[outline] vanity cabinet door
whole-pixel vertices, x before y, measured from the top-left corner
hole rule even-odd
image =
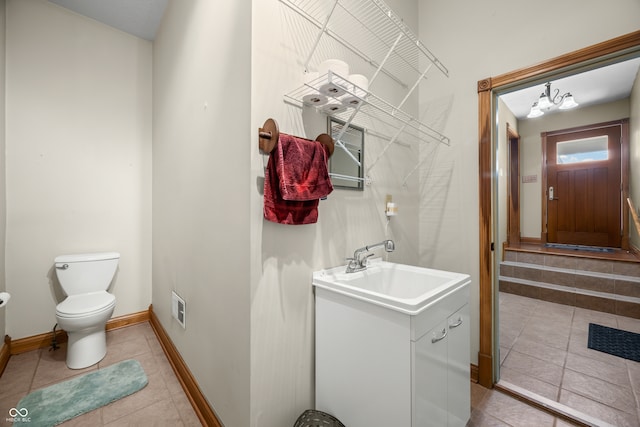
[[[448,334],[447,338],[448,342],[448,367],[447,396],[448,400],[447,404],[449,415],[447,426],[455,426],[464,427],[469,419],[470,415],[470,324],[469,306],[467,303],[455,313],[448,318],[447,322]]]
[[[441,427],[447,425],[447,373],[448,369],[447,352],[447,344],[448,326],[447,321],[442,321],[418,340],[412,343],[414,347],[414,367],[413,378],[414,384],[413,417],[412,426],[428,426]]]
[[[438,427],[448,426],[464,427],[469,419],[470,413],[470,341],[469,308],[467,303],[417,340],[413,344],[413,371],[414,391],[412,426],[417,427],[431,426]]]

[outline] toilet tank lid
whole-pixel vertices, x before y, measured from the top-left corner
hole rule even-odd
[[[121,255],[117,252],[101,252],[99,253],[92,253],[76,254],[62,255],[55,257],[55,263],[61,263],[84,262],[97,261],[115,259],[119,259]]]

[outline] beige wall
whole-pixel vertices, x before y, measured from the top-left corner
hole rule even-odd
[[[580,0],[513,5],[506,0],[466,4],[462,15],[457,4],[441,0],[387,1],[409,25],[420,28],[420,36],[452,72],[448,79],[431,78],[410,105],[421,117],[451,138],[452,147],[394,145],[372,173],[375,182],[362,193],[337,190],[321,204],[318,224],[294,227],[265,222],[262,218],[261,180],[266,159],[258,152],[255,132],[268,116],[276,118],[284,132],[313,137],[323,129],[324,118],[282,102],[283,95],[301,83],[304,59],[315,34],[279,1],[221,2],[190,0],[170,2],[152,52],[150,44],[78,16],[40,0],[7,0],[7,191],[6,288],[15,295],[7,311],[6,332],[17,338],[44,332],[53,326],[56,296],[51,283],[53,257],[59,253],[92,250],[120,250],[123,256],[114,289],[119,304],[115,315],[146,309],[149,301],[225,426],[273,427],[292,424],[299,413],[313,405],[313,296],[310,283],[313,270],[339,265],[355,248],[390,237],[399,245],[390,260],[469,273],[478,284],[478,235],[477,80],[513,70],[638,29],[639,4],[634,0],[621,0],[614,9],[598,2],[586,8]],[[570,34],[553,25],[540,34],[536,20],[522,20],[547,8],[584,24]],[[173,289],[187,301],[187,329],[182,329],[170,316],[170,294]],[[478,287],[473,288],[472,363],[478,362]],[[335,46],[322,44],[323,57],[344,55],[356,70],[370,75],[370,70]],[[392,194],[401,212],[387,227],[383,212],[385,194]],[[381,80],[375,91],[394,102],[403,95],[389,81]],[[375,159],[386,142],[373,137],[367,139],[366,163]],[[404,187],[401,182],[418,160],[425,161]],[[151,207],[153,211],[153,244],[151,240]]]
[[[519,125],[521,141],[521,175],[537,175],[538,179],[536,183],[521,184],[521,203],[520,207],[521,217],[521,237],[540,238],[542,229],[541,220],[542,216],[541,207],[542,182],[541,177],[541,146],[540,133],[545,132],[628,118],[630,113],[629,106],[629,98],[610,103],[588,107],[584,107],[569,111],[548,114],[536,119],[519,121]]]
[[[404,188],[402,182],[416,164],[420,148],[414,144],[393,144],[371,171],[373,183],[362,192],[336,189],[319,207],[319,219],[316,225],[288,226],[269,222],[263,219],[261,185],[267,158],[259,153],[255,134],[251,134],[250,143],[252,167],[250,188],[251,270],[251,427],[292,425],[303,410],[314,407],[314,302],[311,281],[312,271],[345,264],[344,258],[352,255],[355,249],[388,238],[395,239],[397,250],[389,256],[390,260],[418,264],[418,213],[419,201],[418,174],[413,174]],[[277,0],[253,1],[251,129],[258,129],[269,116],[277,119],[282,132],[313,138],[327,129],[326,116],[307,109],[303,110],[283,102],[283,96],[301,85],[304,72],[303,65],[317,34],[318,30]],[[310,70],[315,71],[318,64],[327,58],[336,57],[348,62],[352,73],[360,73],[372,77],[374,69],[325,37],[310,64]],[[398,104],[404,95],[403,90],[382,75],[370,88],[373,92]],[[417,3],[413,1],[389,1],[390,6],[411,25],[417,26]],[[365,168],[372,164],[388,142],[367,133],[365,140]],[[386,194],[391,194],[399,207],[399,213],[387,227],[383,209]],[[364,127],[388,134],[390,130],[367,120]],[[408,108],[415,108],[418,100],[415,96]]]
[[[111,289],[117,299],[115,316],[146,310],[151,300],[150,262],[151,258],[150,198],[151,190],[151,44],[41,0],[7,0],[6,96],[7,214],[6,249],[6,288],[13,296],[7,308],[6,333],[15,339],[42,333],[52,329],[55,323],[55,306],[64,297],[54,279],[53,258],[60,254],[101,251],[119,251],[121,255],[118,273]]]
[[[478,340],[478,279],[479,275],[478,220],[478,113],[477,81],[522,68],[639,29],[640,4],[635,0],[623,0],[616,2],[616,7],[600,2],[589,2],[588,8],[581,0],[572,0],[559,3],[552,0],[513,3],[507,0],[494,0],[486,2],[465,2],[462,14],[459,3],[444,0],[426,0],[420,2],[420,37],[452,72],[448,81],[428,83],[421,93],[421,109],[437,104],[445,106],[446,118],[444,131],[452,140],[452,148],[439,151],[438,163],[451,178],[448,182],[446,191],[449,196],[439,205],[445,219],[436,233],[429,229],[421,229],[420,236],[421,251],[437,252],[431,263],[434,267],[469,272],[475,285],[471,290],[472,326],[472,362],[477,362]],[[544,11],[553,10],[554,16],[570,16],[573,22],[581,22],[572,32],[565,31],[562,26],[548,25],[540,32],[540,20],[529,18],[546,16]]]
[[[5,55],[6,51],[5,46],[5,29],[6,25],[5,18],[5,0],[0,0],[0,292],[6,291],[5,272],[5,254],[6,232],[6,174],[5,151]],[[0,336],[5,336],[6,326],[6,309],[0,309]]]
[[[640,121],[640,71],[635,80],[630,99],[630,177],[629,181],[630,185],[630,197],[636,209],[636,211],[640,216]],[[640,249],[640,232],[633,223],[633,219],[630,217],[630,241],[633,246]]]
[[[251,151],[257,138],[250,122],[250,62],[251,12],[249,2],[214,2],[207,0],[180,0],[169,3],[154,45],[153,74],[154,85],[153,96],[153,308],[209,401],[225,426],[249,426],[249,328],[251,299],[249,292],[250,244],[249,236],[250,216],[248,191],[255,187],[249,168]],[[170,297],[173,289],[186,301],[186,330],[171,318]]]

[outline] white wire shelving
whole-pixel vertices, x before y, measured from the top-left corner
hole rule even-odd
[[[304,84],[300,87],[286,94],[285,98],[290,102],[300,105],[313,105],[302,100],[308,95],[320,94],[326,96],[330,100],[325,104],[316,107],[323,111],[348,123],[351,115],[355,113],[361,113],[376,121],[385,123],[391,127],[402,128],[405,133],[416,138],[433,140],[446,145],[450,145],[449,138],[436,130],[421,122],[399,108],[380,98],[373,93],[359,87],[349,81],[344,77],[330,71],[328,73]],[[342,100],[346,97],[359,100],[355,108],[345,106],[336,112],[332,112],[326,108],[332,105],[343,105]],[[320,89],[327,84],[334,84],[343,89],[339,96],[334,97]]]
[[[329,98],[329,103],[337,105],[347,95],[359,100],[349,108],[332,111],[323,106],[316,106],[327,114],[339,118],[346,123],[345,129],[352,123],[362,126],[368,121],[381,124],[391,130],[388,143],[374,162],[366,170],[371,170],[393,142],[402,141],[436,142],[449,146],[450,139],[405,111],[405,103],[431,71],[439,72],[447,78],[449,73],[443,63],[420,41],[406,24],[381,0],[279,0],[300,15],[318,29],[318,34],[304,64],[305,71],[309,71],[309,65],[317,50],[323,37],[329,37],[348,49],[374,68],[374,73],[369,79],[369,88],[382,72],[399,84],[406,92],[404,99],[396,106],[369,91],[358,87],[348,81],[348,76],[341,76],[331,72],[306,83],[285,95],[285,100],[299,106],[310,105],[302,99],[320,92]],[[339,86],[347,94],[333,95],[323,90],[329,82]],[[361,114],[368,119],[357,119]]]
[[[421,75],[427,62],[432,64],[445,75],[448,76],[448,70],[432,52],[418,39],[410,28],[381,0],[279,0],[301,15],[320,30],[315,44],[307,56],[305,67],[307,67],[317,48],[321,37],[327,35],[349,49],[375,68],[382,66],[382,70],[392,78],[405,74],[407,69]],[[383,60],[391,50],[391,55],[383,65]],[[399,82],[405,86],[407,83]]]

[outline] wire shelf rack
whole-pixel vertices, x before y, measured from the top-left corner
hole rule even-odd
[[[448,76],[448,70],[440,60],[419,40],[408,26],[381,0],[279,0],[301,15],[320,30],[315,44],[308,56],[305,65],[307,69],[322,36],[326,34],[346,47],[376,68],[383,64],[382,71],[406,87],[406,83],[399,80],[397,76],[405,76],[408,70],[420,76],[428,64],[433,64],[443,75]],[[389,59],[384,58],[391,52]]]
[[[300,15],[318,29],[316,40],[305,60],[304,67],[307,72],[323,36],[328,36],[348,49],[374,68],[375,72],[369,80],[369,86],[382,72],[407,90],[404,99],[395,106],[372,93],[351,83],[347,77],[339,75],[330,70],[327,74],[306,82],[300,87],[285,95],[285,100],[299,106],[314,105],[325,113],[337,117],[346,123],[345,129],[352,123],[367,128],[370,122],[391,130],[392,135],[385,135],[388,143],[367,170],[371,171],[394,142],[436,142],[449,146],[450,139],[432,127],[418,120],[403,110],[404,104],[431,70],[437,70],[447,78],[450,72],[444,65],[414,34],[383,0],[279,0]],[[336,138],[339,147],[349,154],[340,141],[340,135]],[[351,155],[352,161],[361,164]],[[414,84],[407,83],[414,78]],[[325,96],[329,101],[324,104]]]
[[[353,104],[357,105],[357,114],[365,114],[372,122],[382,123],[389,127],[397,130],[396,139],[409,138],[409,142],[416,140],[422,141],[426,140],[433,141],[449,146],[450,139],[438,131],[414,118],[410,115],[370,92],[355,85],[344,77],[330,71],[328,73],[306,83],[284,96],[287,100],[299,106],[315,104],[305,100],[316,95],[323,95],[328,98],[328,102],[315,107],[327,114],[337,117],[346,122],[362,125],[354,116],[356,112]],[[333,97],[330,90],[334,87],[339,88],[337,94]],[[351,100],[352,104],[344,103],[343,100]]]

